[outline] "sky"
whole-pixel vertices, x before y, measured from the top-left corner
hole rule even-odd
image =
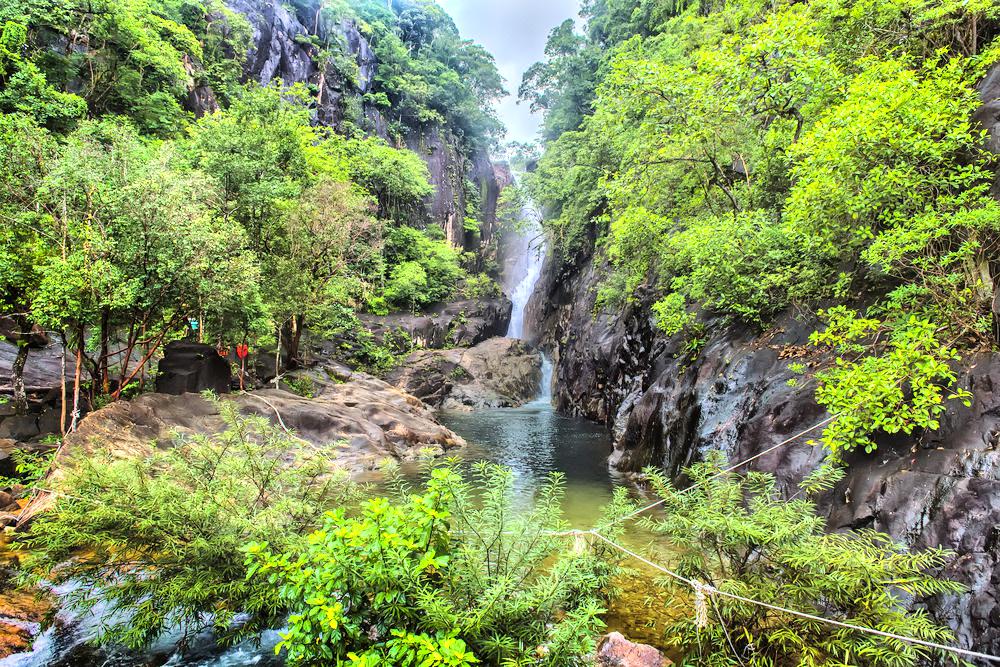
[[[523,72],[533,63],[543,58],[546,39],[550,30],[569,18],[576,18],[579,8],[579,0],[438,0],[439,4],[452,16],[463,37],[480,43],[495,56],[498,68],[506,80],[506,88],[511,94],[497,105],[497,110],[508,131],[506,141],[534,141],[541,121],[541,114],[531,114],[526,103],[517,104],[517,92]]]

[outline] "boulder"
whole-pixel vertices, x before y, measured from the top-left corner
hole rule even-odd
[[[444,350],[419,350],[412,353],[386,377],[395,386],[416,396],[431,406],[449,409],[515,407],[528,402],[537,395],[541,379],[541,356],[521,340],[506,338],[492,338],[471,348]]]
[[[601,639],[598,646],[596,664],[602,667],[666,667],[673,663],[662,655],[658,650],[650,646],[631,642],[618,632],[612,632]]]
[[[465,445],[464,440],[436,421],[431,410],[417,399],[373,377],[354,372],[347,381],[316,382],[313,398],[306,398],[277,388],[224,397],[238,405],[242,413],[263,415],[291,430],[302,442],[302,447],[312,447],[323,452],[343,468],[358,471],[372,469],[384,458],[413,459],[429,448],[438,453]],[[89,415],[81,422],[78,431],[66,437],[60,458],[81,451],[90,452],[101,446],[110,446],[114,455],[124,457],[146,456],[154,447],[171,447],[177,435],[216,434],[225,428],[217,404],[196,394],[145,394],[132,401],[119,401]]]
[[[185,341],[173,341],[166,346],[163,358],[159,361],[156,387],[157,393],[177,395],[211,390],[219,394],[229,392],[233,372],[227,359],[219,356],[216,350],[209,345]]]
[[[413,344],[420,348],[441,349],[451,346],[473,346],[490,338],[505,335],[510,322],[512,303],[505,296],[493,299],[474,299],[457,301],[438,305],[426,312],[417,314],[399,313],[386,316],[367,315],[362,317],[362,322],[373,334],[378,342],[384,342],[387,336],[399,336],[401,332],[412,340]]]

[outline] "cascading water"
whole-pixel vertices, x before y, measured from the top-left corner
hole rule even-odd
[[[525,225],[509,245],[509,250],[515,260],[505,273],[507,280],[520,278],[514,285],[505,285],[513,304],[510,324],[507,333],[507,337],[522,339],[524,335],[525,312],[528,302],[536,287],[541,274],[546,249],[544,236],[541,229],[540,216],[536,208],[529,202],[522,208],[522,215]]]
[[[528,303],[538,284],[542,272],[546,251],[546,241],[541,225],[541,215],[532,202],[527,201],[522,209],[522,219],[523,225],[516,236],[508,241],[507,249],[510,260],[504,270],[505,287],[512,301],[512,313],[506,337],[521,339],[525,339],[525,316]],[[551,404],[553,363],[542,352],[542,375],[539,391],[532,405]]]

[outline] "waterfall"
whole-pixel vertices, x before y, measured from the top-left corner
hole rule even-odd
[[[542,351],[542,365],[541,370],[542,372],[539,392],[533,403],[549,405],[552,403],[552,392],[553,364],[548,356]]]
[[[540,216],[536,208],[529,201],[522,210],[524,226],[510,243],[509,248],[513,261],[504,278],[518,280],[515,284],[506,286],[513,304],[511,318],[506,337],[524,339],[524,329],[525,311],[529,300],[535,289],[541,274],[546,248],[545,239],[541,229]]]
[[[525,339],[525,313],[527,305],[536,288],[541,275],[546,251],[546,242],[541,223],[541,215],[532,202],[528,201],[522,209],[522,226],[513,237],[506,240],[506,254],[508,258],[504,272],[504,284],[513,304],[510,322],[506,336],[512,338]],[[552,386],[553,366],[551,360],[542,352],[542,375],[538,394],[532,404],[537,405],[550,405],[552,398]]]

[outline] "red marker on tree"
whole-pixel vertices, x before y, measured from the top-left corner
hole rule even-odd
[[[241,360],[240,381],[240,389],[244,391],[244,382],[246,362],[249,352],[248,344],[243,343],[236,346],[236,355]]]

